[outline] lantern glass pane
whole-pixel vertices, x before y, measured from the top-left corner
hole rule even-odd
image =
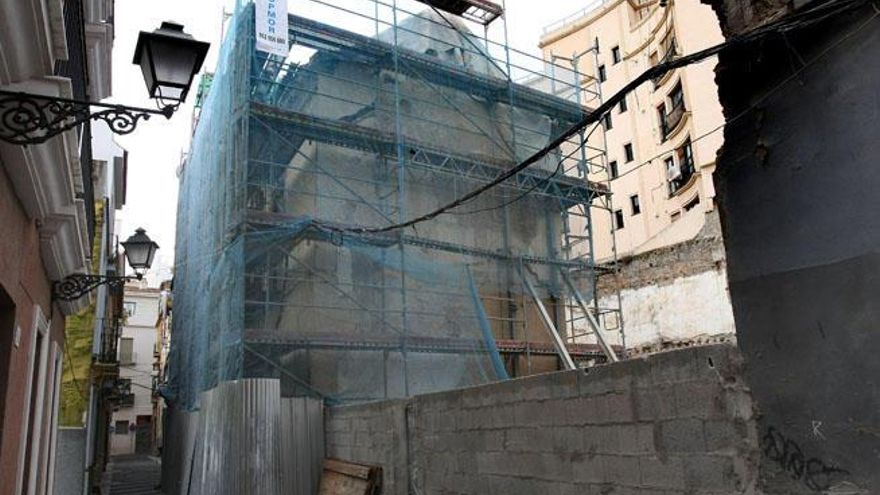
[[[160,87],[177,86],[184,88],[189,84],[192,77],[194,68],[197,62],[198,55],[189,43],[182,43],[178,40],[172,39],[154,39],[150,43],[156,73],[155,78]]]
[[[149,55],[147,46],[145,43],[142,47],[140,57],[140,65],[147,88],[150,97],[155,97],[155,77],[150,64],[151,57]]]
[[[130,266],[135,269],[146,268],[151,257],[152,248],[151,243],[126,243],[125,248],[125,254],[128,259]]]
[[[167,100],[173,100],[182,101],[182,97],[184,88],[159,84],[158,89],[155,96]]]

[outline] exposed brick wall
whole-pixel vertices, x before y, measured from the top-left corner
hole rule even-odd
[[[618,272],[599,276],[598,287],[601,296],[616,290],[636,289],[650,285],[667,285],[678,279],[711,271],[723,273],[725,266],[725,253],[717,212],[706,215],[706,224],[695,238],[667,247],[620,259],[618,263],[619,268]]]
[[[385,494],[586,493],[717,494],[745,493],[755,487],[758,443],[750,395],[741,378],[741,360],[735,347],[723,345],[677,351],[581,371],[553,373],[462,390],[421,396],[407,400],[330,408],[326,418],[327,456],[384,466]]]

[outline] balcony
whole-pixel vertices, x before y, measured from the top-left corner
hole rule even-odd
[[[131,390],[131,379],[123,378],[117,378],[113,384],[113,390],[111,395],[111,399],[119,408],[133,407],[135,403],[135,396]]]
[[[674,59],[678,54],[677,44],[673,38],[670,42],[663,41],[660,45],[664,47],[664,55],[654,66],[660,65],[668,62]],[[656,89],[663,85],[670,77],[674,72],[672,69],[659,76],[652,78],[652,81],[655,89]]]
[[[661,125],[662,141],[666,141],[670,137],[678,130],[683,120],[686,110],[683,98],[677,100],[672,109],[661,117]]]
[[[667,170],[670,197],[676,195],[690,184],[695,175],[696,171],[690,140],[676,150],[676,158],[675,165]]]
[[[130,393],[121,395],[116,397],[116,404],[121,408],[129,408],[134,407],[135,403],[135,395]]]
[[[121,330],[121,323],[118,319],[114,319],[107,323],[105,319],[104,331],[101,343],[101,349],[99,357],[99,361],[103,363],[113,363],[118,364],[117,354],[118,350],[118,341]]]

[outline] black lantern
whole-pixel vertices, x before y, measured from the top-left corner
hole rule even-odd
[[[147,236],[144,229],[138,228],[134,235],[130,236],[125,242],[121,243],[123,247],[125,255],[130,265],[134,270],[138,278],[142,278],[143,274],[151,267],[154,256],[159,246]]]
[[[200,69],[207,53],[210,44],[195,40],[191,35],[184,33],[182,25],[171,22],[163,22],[159,28],[151,33],[140,31],[135,51],[133,63],[141,67],[150,97],[166,102],[184,102],[193,79]]]
[[[137,44],[133,63],[141,66],[150,97],[158,100],[160,108],[152,109],[26,93],[0,90],[0,141],[21,145],[29,145],[42,143],[59,134],[82,125],[90,120],[106,122],[112,132],[122,135],[133,132],[140,121],[159,115],[169,119],[185,99],[192,81],[204,61],[210,44],[196,40],[183,31],[183,26],[165,21],[159,29],[151,33],[141,32]]]
[[[117,289],[123,287],[126,282],[135,279],[141,280],[144,274],[151,266],[156,252],[159,246],[147,236],[144,229],[138,228],[134,235],[130,236],[122,245],[130,266],[135,270],[135,277],[111,275],[73,274],[53,284],[53,299],[61,301],[73,301],[87,294],[98,287],[104,285]]]

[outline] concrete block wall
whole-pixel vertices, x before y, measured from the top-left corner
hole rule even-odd
[[[750,394],[741,377],[741,359],[735,346],[721,345],[675,351],[591,369],[541,375],[462,390],[419,396],[411,399],[331,408],[325,418],[327,456],[380,465],[385,469],[383,494],[571,493],[708,494],[752,493],[756,488],[758,457],[758,442]]]

